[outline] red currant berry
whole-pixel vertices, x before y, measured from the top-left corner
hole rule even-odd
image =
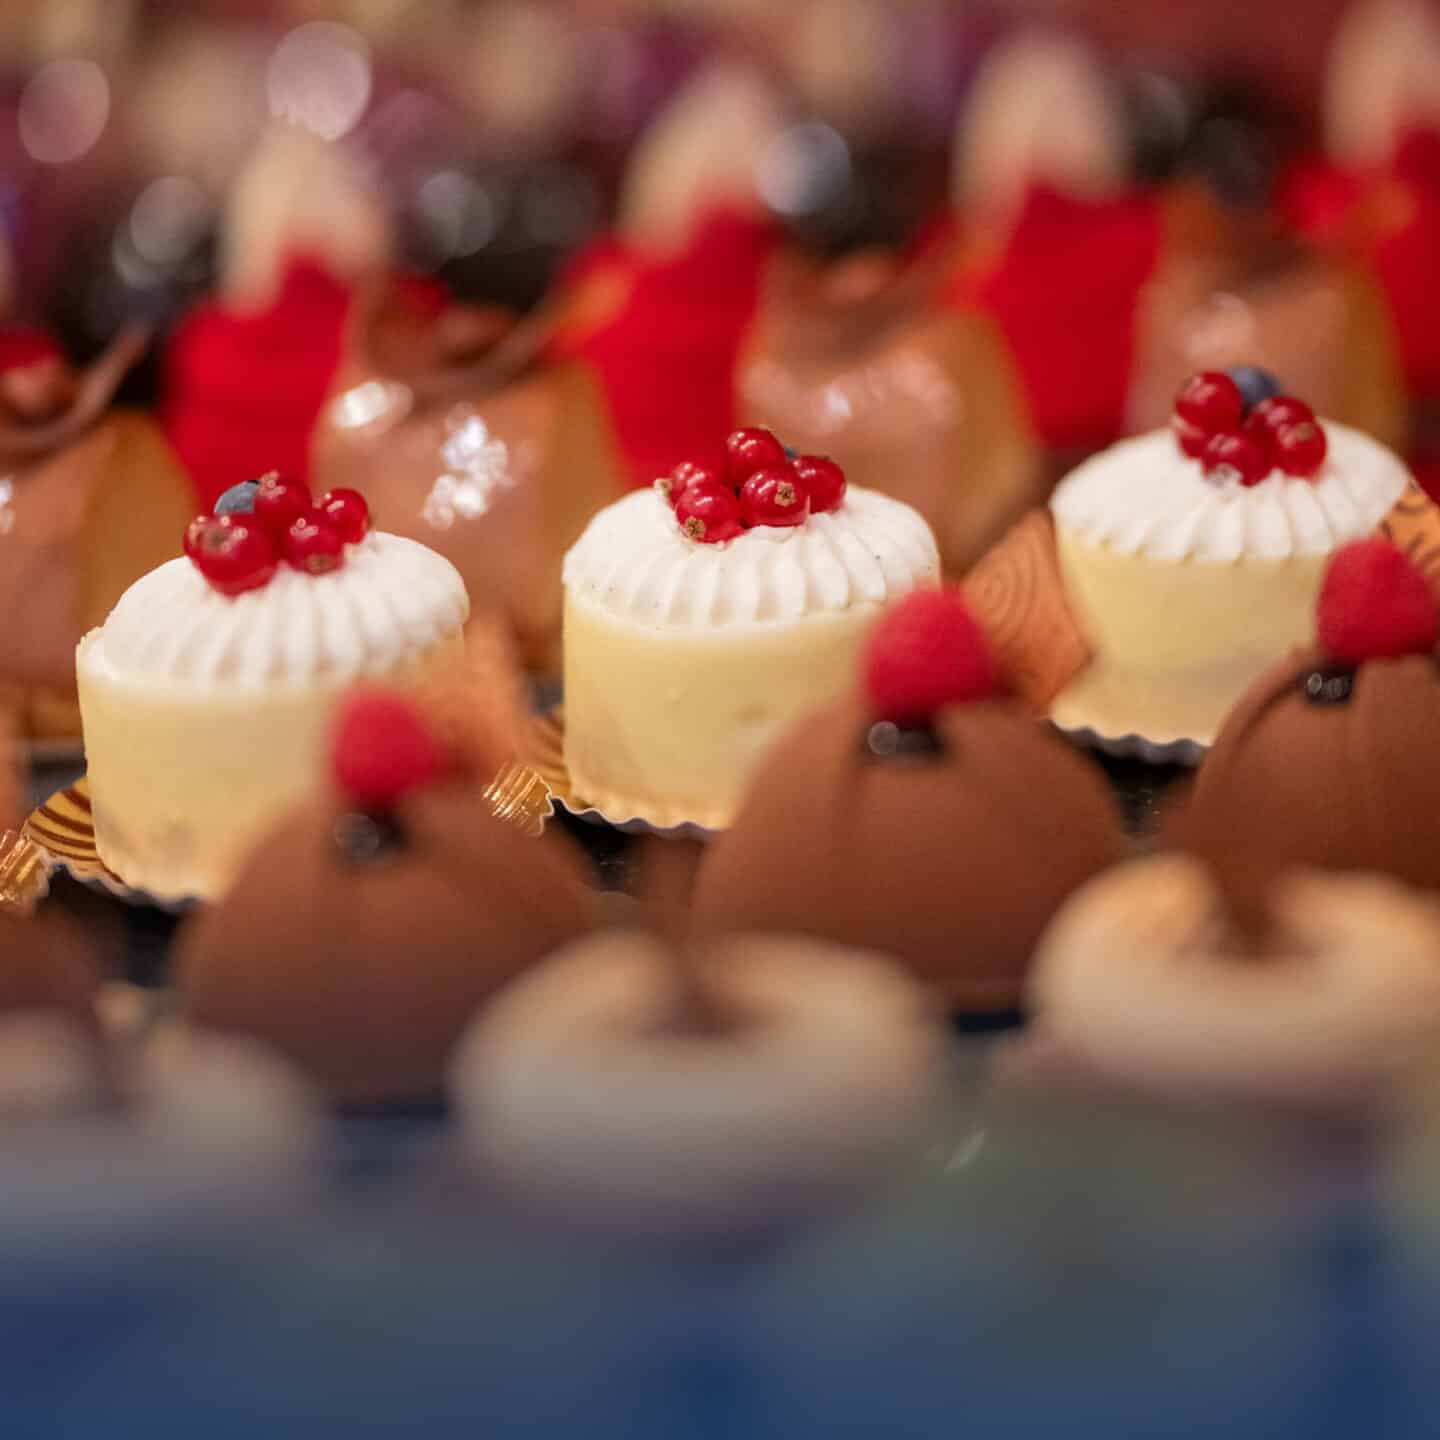
[[[1355,665],[1370,659],[1429,653],[1435,647],[1437,632],[1436,602],[1424,575],[1401,549],[1385,539],[1374,538],[1351,543],[1336,552],[1327,570],[1317,606],[1317,631],[1323,650],[1332,661]]]
[[[1198,459],[1202,458],[1212,436],[1207,432],[1176,415],[1172,420],[1172,428],[1182,452],[1191,458]]]
[[[724,477],[716,468],[703,464],[685,460],[675,467],[669,478],[671,489],[672,502],[693,485],[702,484],[727,485]]]
[[[354,489],[341,488],[328,491],[315,505],[315,513],[340,534],[342,541],[352,544],[361,542],[371,529],[369,506],[364,497]]]
[[[1288,396],[1279,396],[1257,405],[1248,418],[1245,428],[1247,433],[1267,447],[1272,445],[1276,436],[1289,425],[1315,421],[1315,415],[1310,406],[1301,400]]]
[[[1287,425],[1275,435],[1271,448],[1272,459],[1286,474],[1301,478],[1312,478],[1319,473],[1328,455],[1328,442],[1323,427],[1312,419]]]
[[[809,496],[804,484],[789,465],[778,468],[769,468],[758,471],[747,480],[741,490],[740,499],[742,518],[746,526],[788,527],[803,524],[810,513]]]
[[[405,697],[384,689],[358,690],[342,703],[337,718],[332,749],[333,774],[338,786],[351,802],[367,812],[383,814],[392,810],[405,795],[441,779],[451,768],[446,752],[415,706]]]
[[[827,513],[837,510],[843,502],[848,487],[843,469],[835,462],[827,457],[802,455],[790,463],[792,470],[801,481],[809,496],[811,513]]]
[[[717,478],[703,481],[696,481],[687,486],[676,503],[676,518],[687,537],[700,543],[715,544],[730,540],[743,533],[741,505],[733,490]]]
[[[269,536],[247,516],[200,516],[190,525],[185,538],[185,552],[211,586],[221,593],[232,596],[265,586],[278,568],[275,548]]]
[[[1207,445],[1204,455],[1205,472],[1209,477],[1216,480],[1237,479],[1243,487],[1251,487],[1259,484],[1269,473],[1272,467],[1269,455],[1253,438],[1244,434],[1221,434],[1213,436]]]
[[[285,533],[283,551],[286,562],[294,568],[313,575],[320,575],[339,569],[344,563],[344,541],[339,532],[318,514],[310,514],[295,521]]]
[[[738,489],[755,473],[764,469],[785,467],[788,460],[784,446],[769,430],[757,426],[736,430],[725,441],[730,482]]]
[[[957,592],[949,590],[920,590],[897,603],[874,626],[866,646],[864,674],[866,693],[875,717],[901,725],[923,723],[949,705],[987,698],[995,693],[998,683],[996,667],[983,631]]]
[[[1233,431],[1240,427],[1244,412],[1244,399],[1239,387],[1231,377],[1221,372],[1205,372],[1194,376],[1183,386],[1176,399],[1174,410],[1176,416],[1210,435]]]
[[[304,486],[282,478],[278,472],[272,472],[261,479],[253,500],[253,515],[257,523],[279,541],[296,521],[308,515],[311,509],[311,499],[308,491]]]

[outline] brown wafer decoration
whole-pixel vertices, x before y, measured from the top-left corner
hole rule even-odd
[[[1438,604],[1440,604],[1440,509],[1418,485],[1412,482],[1381,524],[1378,533],[1399,547],[1426,577]]]

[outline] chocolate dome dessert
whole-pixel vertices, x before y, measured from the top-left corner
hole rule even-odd
[[[1046,730],[1022,704],[997,696],[994,667],[977,625],[957,598],[928,590],[902,601],[878,624],[869,644],[864,692],[811,717],[782,743],[759,773],[734,827],[715,842],[701,867],[695,902],[695,928],[701,935],[738,931],[795,932],[895,955],[957,1009],[996,1012],[1017,1007],[1033,949],[1053,914],[1075,889],[1126,854],[1120,819],[1102,780],[1084,759]]]
[[[1290,656],[1255,685],[1232,713],[1203,766],[1175,833],[1185,846],[1221,863],[1242,836],[1257,882],[1297,866],[1382,872],[1427,889],[1440,889],[1440,668],[1437,664],[1435,600],[1424,578],[1401,550],[1382,539],[1354,543],[1337,553],[1327,573],[1318,608],[1319,648]]]
[[[185,1014],[194,1025],[262,1040],[296,1064],[335,1101],[346,1106],[425,1101],[441,1094],[449,1052],[476,1011],[505,983],[555,948],[588,933],[593,919],[584,863],[553,836],[531,841],[491,814],[481,792],[485,780],[455,773],[449,756],[408,701],[383,691],[354,695],[340,717],[334,754],[335,788],[304,805],[259,845],[226,899],[198,915],[180,939],[176,982]]]

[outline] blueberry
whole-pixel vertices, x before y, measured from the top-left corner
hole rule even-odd
[[[255,496],[259,488],[258,482],[242,482],[226,490],[219,498],[214,507],[214,514],[218,516],[230,514],[246,514],[253,513],[255,506]]]
[[[1226,372],[1240,390],[1247,413],[1264,401],[1283,394],[1283,387],[1278,379],[1271,373],[1258,367],[1241,366],[1232,368]]]

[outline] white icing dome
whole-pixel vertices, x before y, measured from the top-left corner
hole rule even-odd
[[[615,617],[656,626],[721,626],[793,621],[809,615],[841,612],[863,605],[882,606],[920,586],[939,582],[940,563],[936,539],[924,519],[913,508],[879,493],[851,486],[837,511],[811,516],[802,526],[757,527],[722,545],[698,543],[684,536],[669,505],[653,490],[637,491],[599,513],[564,559],[564,582],[568,591]]]
[[[1080,466],[1061,482],[1050,503],[1057,522],[1083,541],[1125,555],[1142,554],[1157,560],[1232,563],[1243,557],[1281,560],[1301,555],[1320,556],[1372,533],[1411,483],[1407,467],[1395,454],[1359,430],[1323,420],[1330,451],[1321,472],[1313,479],[1293,478],[1276,471],[1254,487],[1208,478],[1200,461],[1185,456],[1169,429],[1120,443]]]
[[[316,577],[282,565],[268,585],[231,598],[216,591],[188,558],[173,559],[140,579],[126,591],[102,627],[82,640],[82,663],[117,680],[248,687],[354,677],[393,667],[459,633],[470,611],[462,576],[448,560],[415,541],[374,531],[361,542],[347,548],[342,568]]]

